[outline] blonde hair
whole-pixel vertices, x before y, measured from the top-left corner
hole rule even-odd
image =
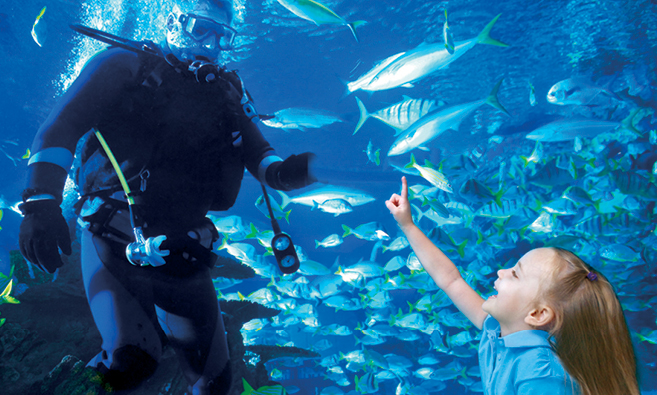
[[[636,361],[625,317],[620,303],[609,281],[600,273],[584,262],[577,255],[567,250],[551,247],[555,254],[552,281],[547,284],[540,298],[554,310],[555,318],[549,329],[553,347],[566,370],[579,385],[583,395],[640,395],[637,379]]]

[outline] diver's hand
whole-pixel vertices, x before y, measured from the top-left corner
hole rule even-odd
[[[413,223],[410,204],[408,198],[408,190],[406,178],[402,176],[402,185],[401,196],[397,194],[392,194],[391,198],[385,202],[387,207],[403,231],[407,227],[414,224]]]
[[[277,169],[277,177],[279,185],[283,187],[284,190],[290,190],[302,188],[316,182],[317,180],[312,173],[312,163],[317,155],[308,152],[297,155],[292,155],[283,161]]]
[[[71,255],[71,243],[68,226],[57,201],[53,199],[31,201],[20,204],[19,208],[24,215],[19,232],[19,245],[21,253],[27,260],[35,265],[40,269],[49,273],[54,273],[56,269],[63,265],[58,248],[66,255]]]

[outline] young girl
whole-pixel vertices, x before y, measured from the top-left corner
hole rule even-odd
[[[393,194],[385,204],[401,228],[422,265],[436,283],[450,298],[458,309],[478,328],[483,330],[479,350],[479,365],[485,394],[528,394],[639,395],[634,354],[627,325],[619,301],[607,279],[571,252],[557,248],[540,248],[529,251],[512,268],[499,270],[494,286],[497,293],[485,300],[464,281],[454,263],[437,248],[413,222],[408,197],[406,178],[402,177],[402,195]]]

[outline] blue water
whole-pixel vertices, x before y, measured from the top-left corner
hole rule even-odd
[[[363,190],[377,199],[338,217],[292,203],[289,223],[280,223],[309,258],[337,272],[336,258],[342,268],[370,258],[375,242],[347,236],[339,247],[315,249],[315,242],[333,233],[343,234],[342,224],[352,227],[378,220],[393,240],[401,234],[383,202],[400,188],[400,172],[393,167],[408,164],[410,154],[387,158],[385,154],[395,138],[393,130],[377,120],[369,119],[357,135],[351,135],[359,115],[353,94],[345,97],[344,81],[353,81],[380,60],[421,44],[441,41],[445,7],[449,12],[450,26],[456,41],[475,37],[495,15],[502,13],[490,36],[511,45],[507,48],[479,44],[450,66],[414,83],[415,87],[356,94],[372,112],[402,100],[402,95],[445,101],[449,106],[484,98],[498,79],[505,78],[498,96],[511,117],[484,105],[464,121],[458,132],[449,131],[429,144],[430,152],[413,150],[420,163],[427,159],[437,165],[444,159],[466,157],[475,162],[479,170],[468,175],[460,169],[442,171],[454,186],[455,194],[439,193],[439,200],[465,202],[475,211],[483,204],[467,202],[458,193],[461,184],[472,176],[495,191],[503,188],[511,196],[521,188],[546,203],[560,196],[567,184],[547,190],[526,181],[532,173],[541,173],[541,163],[523,168],[519,155],[530,156],[536,143],[523,138],[528,132],[555,119],[575,115],[621,122],[637,106],[654,110],[656,90],[657,7],[650,1],[441,1],[393,0],[323,2],[347,20],[366,20],[367,24],[358,28],[359,44],[345,26],[318,26],[297,17],[274,0],[242,3],[238,17],[238,49],[229,59],[228,68],[238,69],[261,113],[269,114],[288,107],[305,107],[333,111],[347,121],[318,129],[286,131],[260,126],[281,157],[310,150],[318,155],[318,176],[327,183]],[[79,69],[100,45],[75,35],[67,25],[80,22],[130,38],[158,38],[163,19],[158,12],[170,8],[170,1],[136,2],[55,0],[40,2],[28,0],[19,4],[6,1],[0,9],[0,85],[4,94],[0,96],[0,147],[0,192],[7,207],[18,201],[26,171],[26,160],[21,160],[35,133]],[[495,270],[554,237],[571,234],[581,239],[573,249],[611,279],[620,294],[633,335],[644,392],[657,390],[656,345],[638,338],[657,330],[655,307],[657,302],[655,212],[651,197],[623,195],[609,178],[597,172],[612,160],[599,150],[594,166],[581,166],[574,184],[584,187],[594,199],[602,199],[602,213],[623,212],[629,220],[621,232],[580,232],[574,226],[594,213],[580,207],[576,215],[558,216],[555,228],[541,233],[507,226],[500,235],[491,228],[493,220],[477,216],[470,228],[488,235],[479,244],[463,231],[464,224],[442,226],[459,243],[469,238],[464,259],[452,249],[448,254],[468,275],[476,263],[491,269],[474,284],[483,295],[490,292]],[[382,355],[395,354],[412,362],[400,380],[418,394],[440,390],[447,393],[481,392],[476,358],[477,328],[458,328],[434,318],[437,310],[456,311],[452,305],[422,314],[428,324],[435,319],[435,330],[424,327],[399,330],[417,339],[405,341],[391,335],[381,344],[366,347]],[[417,289],[390,290],[391,308],[339,311],[321,304],[316,307],[320,328],[306,328],[302,322],[287,326],[269,321],[254,343],[271,341],[273,331],[284,331],[292,335],[275,338],[282,345],[292,340],[297,347],[308,348],[322,339],[329,339],[334,346],[319,352],[324,357],[346,354],[364,347],[354,341],[377,313],[381,324],[401,310],[404,315],[424,294]],[[344,387],[325,377],[328,369],[311,361],[277,361],[268,365],[283,372],[282,385],[301,387],[301,394],[313,394],[333,385],[345,393],[354,390],[355,377],[383,372],[377,365],[356,369],[343,358],[336,363],[344,372]],[[549,88],[557,82],[575,76],[617,93],[627,93],[621,101],[611,100],[597,106],[556,106],[545,101]],[[652,164],[643,170],[632,166],[631,156],[648,155],[657,148],[654,132],[657,119],[646,113],[637,125],[644,137],[620,136],[620,154],[613,158],[623,171],[656,179]],[[253,206],[261,186],[247,175],[236,205],[228,213],[266,230],[270,222]],[[4,207],[0,235],[0,269],[8,270],[8,251],[17,249],[19,215]],[[432,369],[447,368],[466,372],[444,380],[420,378],[418,357],[431,352],[440,360]],[[585,156],[575,150],[573,142],[543,144],[543,163],[563,155],[577,159]],[[265,287],[287,299],[266,277],[247,282],[221,291],[229,298]],[[599,250],[610,244],[625,244],[641,254],[629,263],[602,257]],[[47,25],[42,47],[37,46],[29,32],[42,6],[48,6],[43,20]],[[380,394],[394,394],[400,378],[377,378]],[[411,251],[377,251],[375,261],[383,265],[398,254],[405,262]],[[354,333],[344,336],[312,333],[333,324],[345,325]],[[358,285],[342,284],[340,294],[355,299],[369,291]],[[381,150],[382,165],[371,163],[364,152],[369,142]],[[472,339],[454,350],[449,341],[466,330]],[[430,185],[421,177],[407,174],[410,185]],[[537,105],[529,105],[529,82],[535,87]],[[260,256],[266,251],[254,240],[240,240],[253,245]],[[427,232],[436,226],[427,218],[419,224]],[[407,266],[388,275],[411,274]],[[298,306],[319,301],[294,298]],[[447,349],[436,350],[437,339],[445,343]],[[614,139],[597,142],[602,149]],[[500,162],[506,163],[500,181]],[[582,139],[582,145],[593,144],[590,139]]]

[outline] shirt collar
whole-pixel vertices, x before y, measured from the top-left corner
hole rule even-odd
[[[500,338],[499,336],[500,332],[500,325],[498,321],[489,315],[487,319],[485,320],[483,329],[487,331],[493,331],[498,339],[502,341],[505,347],[513,348],[524,347],[551,347],[550,343],[548,340],[549,335],[548,332],[541,330],[524,330],[513,333]]]

